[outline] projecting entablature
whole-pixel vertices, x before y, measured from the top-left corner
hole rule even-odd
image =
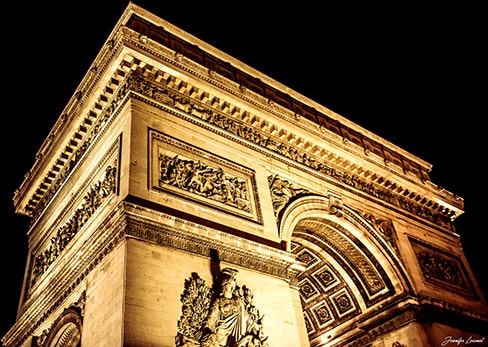
[[[123,99],[130,95],[159,107],[170,108],[178,115],[207,126],[238,142],[319,177],[326,177],[336,184],[344,185],[384,201],[397,204],[403,209],[436,223],[439,219],[446,225],[463,212],[463,200],[430,182],[428,174],[431,168],[429,164],[338,115],[193,37],[168,24],[164,28],[134,14],[115,31],[98,57],[76,93],[39,153],[39,158],[50,158],[47,165],[41,168],[38,159],[14,198],[18,212],[34,217],[42,213],[47,203],[114,113]],[[70,138],[65,138],[63,144],[56,136],[67,127],[74,129]],[[119,61],[118,67],[109,73],[103,67],[113,65],[113,61]],[[140,50],[153,57],[152,61],[141,60]],[[186,37],[186,42],[176,37],[173,30]],[[44,175],[33,174],[42,171]],[[38,181],[30,181],[35,176]]]

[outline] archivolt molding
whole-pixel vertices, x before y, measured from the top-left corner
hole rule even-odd
[[[315,218],[311,219],[307,218],[299,222],[293,233],[293,238],[302,239],[320,247],[323,251],[331,255],[343,268],[348,269],[352,279],[357,279],[356,285],[363,294],[363,298],[369,305],[378,301],[379,297],[384,296],[387,292],[390,296],[393,292],[391,282],[381,261],[376,259],[375,256],[379,258],[377,254],[373,257],[373,252],[369,249],[344,228],[340,225]]]
[[[295,229],[298,222],[307,217],[327,216],[332,220],[338,219],[330,216],[340,217],[344,216],[346,220],[357,228],[364,231],[364,235],[374,241],[387,256],[390,261],[399,272],[405,283],[409,291],[413,291],[412,283],[400,258],[400,254],[397,243],[397,235],[391,220],[383,218],[379,218],[369,213],[361,213],[356,211],[344,204],[341,197],[333,192],[329,191],[327,197],[317,195],[306,189],[298,187],[291,182],[280,178],[279,175],[269,175],[268,181],[275,214],[279,228],[279,233],[282,239],[286,241],[287,248],[290,249],[290,243],[291,235]]]
[[[328,197],[312,194],[306,190],[306,195],[299,195],[296,199],[291,201],[283,210],[279,224],[279,232],[282,240],[286,241],[287,249],[290,250],[290,241],[293,233],[296,229],[298,224],[304,219],[317,218],[329,220],[333,224],[344,225],[344,222],[348,223],[351,227],[362,231],[362,235],[369,239],[372,245],[376,245],[399,272],[404,280],[407,287],[411,292],[413,289],[412,284],[401,260],[397,244],[397,235],[391,220],[376,217],[371,214],[361,213],[354,210],[342,201],[341,197],[332,192],[328,192]]]
[[[61,315],[56,319],[48,329],[44,330],[42,334],[36,338],[37,347],[77,347],[81,338],[82,332],[85,301],[85,292],[83,292],[79,300],[72,304],[70,307],[65,309]]]
[[[291,251],[291,240],[293,232],[296,228],[299,222],[304,218],[318,217],[326,215],[329,204],[329,201],[326,197],[317,195],[306,196],[301,197],[291,202],[286,208],[282,216],[279,226],[279,232],[282,240],[286,241],[288,251]],[[330,216],[331,219],[336,220],[337,216]]]
[[[299,196],[288,204],[283,210],[280,227],[281,236],[286,242],[288,251],[297,256],[297,260],[304,265],[304,271],[299,274],[296,286],[299,291],[304,311],[304,317],[310,340],[317,338],[326,332],[344,325],[355,317],[369,317],[372,313],[371,309],[404,298],[413,292],[411,281],[402,263],[391,246],[370,222],[345,204],[338,195],[331,193],[327,197],[314,195]],[[363,336],[366,340],[375,337],[368,334]]]
[[[404,265],[403,264],[397,243],[398,238],[393,224],[391,220],[383,218],[378,218],[369,213],[361,213],[354,210],[348,206],[344,206],[344,214],[350,223],[359,229],[365,231],[365,235],[385,253],[386,257],[403,280],[404,285],[411,294],[414,291],[411,279]]]
[[[331,200],[336,206],[338,198],[335,194],[331,194],[327,197],[312,195],[302,196],[291,202],[284,211],[279,228],[280,233],[282,240],[286,241],[287,250],[292,251],[291,246],[291,240],[295,233],[300,230],[302,233],[306,228],[307,223],[311,223],[310,227],[313,233],[315,223],[320,223],[317,225],[329,225],[333,228],[337,228],[345,230],[361,230],[361,237],[365,237],[368,243],[363,245],[363,252],[375,253],[375,257],[369,257],[376,262],[376,258],[382,257],[392,268],[397,273],[389,275],[395,277],[400,276],[409,293],[413,291],[411,281],[395,248],[392,247],[391,242],[392,235],[388,238],[378,232],[376,228],[367,220],[344,204],[340,204],[341,215],[331,214]],[[380,267],[379,262],[373,267]],[[307,231],[302,235],[308,235]],[[389,231],[395,233],[393,229]]]

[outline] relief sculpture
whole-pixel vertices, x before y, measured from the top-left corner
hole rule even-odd
[[[182,308],[182,314],[178,323],[178,331],[175,341],[177,347],[268,347],[267,338],[263,332],[263,317],[252,303],[253,295],[250,289],[245,285],[241,287],[237,285],[236,277],[238,270],[230,268],[226,268],[221,271],[213,288],[208,287],[205,281],[195,273],[185,282],[185,290],[181,296]]]
[[[182,158],[177,155],[169,156],[163,154],[160,158],[160,184],[168,184],[201,196],[233,206],[248,212],[251,211],[248,192],[245,180],[226,174],[222,168],[214,168],[199,161]]]
[[[170,194],[186,200],[190,200],[215,209],[257,222],[262,224],[262,217],[257,190],[255,171],[245,166],[222,157],[218,155],[182,141],[169,135],[150,129],[149,145],[150,149],[150,180],[151,190],[159,194]]]

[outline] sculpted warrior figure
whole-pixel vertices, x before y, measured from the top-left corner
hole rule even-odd
[[[236,276],[237,270],[226,268],[220,274],[221,278],[220,285],[221,287],[220,294],[211,304],[207,318],[202,328],[203,335],[200,341],[202,347],[211,347],[234,346],[236,342],[240,341],[243,336],[246,332],[246,326],[247,318],[244,303],[242,298],[234,293],[237,285],[236,280]]]
[[[263,317],[252,303],[253,295],[247,286],[239,287],[236,280],[237,269],[225,268],[220,272],[215,288],[215,292],[205,285],[205,281],[194,274],[191,279],[187,281],[186,289],[181,298],[183,303],[182,315],[178,323],[178,333],[176,337],[176,346],[181,347],[268,347],[267,338],[263,332]]]

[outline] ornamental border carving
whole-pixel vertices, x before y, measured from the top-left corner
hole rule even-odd
[[[128,203],[124,203],[128,210],[127,215],[127,223],[126,235],[160,245],[174,248],[207,257],[211,257],[214,252],[218,253],[220,261],[244,267],[291,281],[293,276],[297,276],[293,268],[296,263],[294,257],[286,252],[269,247],[250,240],[245,240],[238,237],[190,222],[181,220],[172,216],[162,214],[158,214],[160,222],[156,223],[150,219],[143,218],[128,211],[144,209],[147,213],[153,213],[147,209]]]
[[[375,326],[367,328],[365,327],[362,334],[357,335],[353,337],[347,342],[339,345],[342,347],[358,347],[369,346],[373,343],[375,339],[387,333],[395,330],[410,323],[418,320],[418,313],[412,309],[407,309],[407,310]],[[394,344],[398,342],[394,342]]]

